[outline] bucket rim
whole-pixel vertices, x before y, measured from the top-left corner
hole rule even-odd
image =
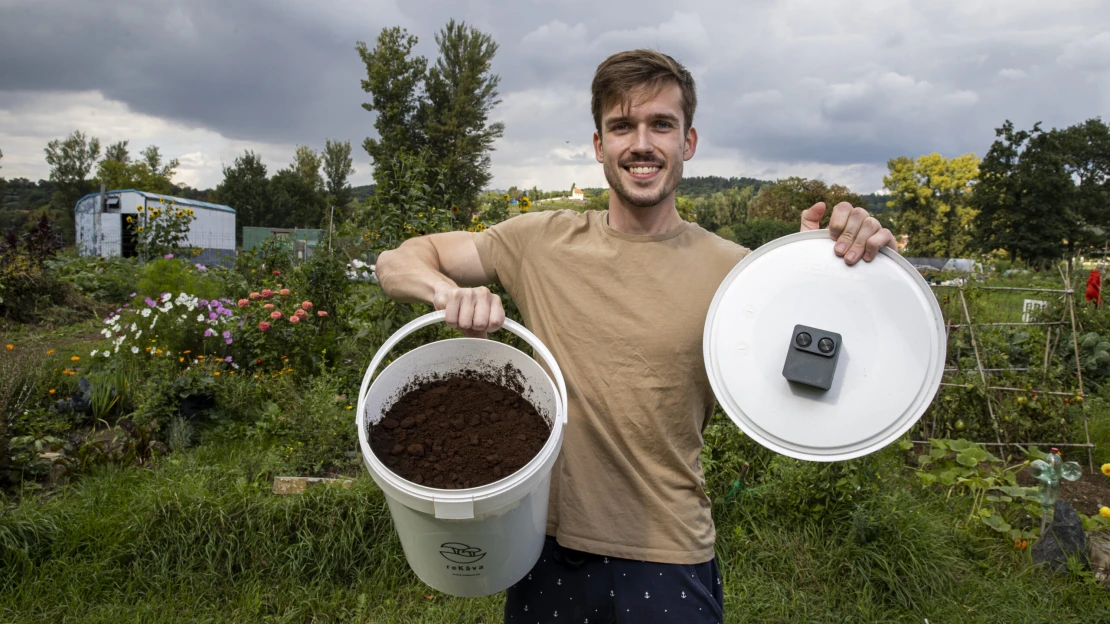
[[[369,445],[365,408],[369,388],[359,399],[356,421],[361,452],[373,476],[383,478],[391,486],[425,502],[478,502],[495,498],[513,489],[522,482],[527,481],[546,464],[550,456],[556,454],[561,445],[563,421],[560,411],[561,407],[557,387],[538,362],[535,362],[546,383],[550,385],[555,404],[555,412],[551,415],[549,435],[543,447],[521,468],[493,482],[476,487],[455,489],[441,489],[415,483],[402,477],[390,469],[378,458]],[[382,374],[412,354],[459,342],[480,341],[483,346],[489,346],[496,350],[505,350],[528,355],[509,345],[484,339],[463,337],[442,340],[417,347],[399,357],[382,370]]]

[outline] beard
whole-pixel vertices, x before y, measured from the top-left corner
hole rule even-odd
[[[682,178],[683,167],[680,159],[676,165],[667,169],[666,173],[659,186],[655,189],[635,189],[626,184],[621,175],[623,168],[619,163],[615,164],[609,162],[605,162],[603,169],[611,190],[626,204],[640,208],[645,208],[657,205],[676,190]],[[634,162],[644,162],[644,159],[635,159]],[[656,161],[661,167],[663,163]]]

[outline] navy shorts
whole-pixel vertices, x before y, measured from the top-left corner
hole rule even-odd
[[[654,563],[600,556],[564,548],[548,535],[539,561],[527,576],[507,590],[504,624],[672,624],[721,624],[723,620],[723,588],[715,559],[705,563],[690,565]]]

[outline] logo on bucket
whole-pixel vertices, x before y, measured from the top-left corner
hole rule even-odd
[[[485,557],[486,552],[479,548],[469,546],[465,544],[456,542],[449,542],[441,545],[440,554],[449,561],[460,564],[470,564],[475,563]]]

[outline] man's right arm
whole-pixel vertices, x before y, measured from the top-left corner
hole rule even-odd
[[[399,302],[422,302],[432,304],[436,310],[446,310],[446,323],[461,330],[466,336],[483,337],[489,332],[497,331],[504,324],[504,311],[499,297],[484,286],[494,281],[483,268],[475,242],[476,233],[469,232],[448,232],[408,239],[395,249],[381,252],[374,270],[386,295]]]

